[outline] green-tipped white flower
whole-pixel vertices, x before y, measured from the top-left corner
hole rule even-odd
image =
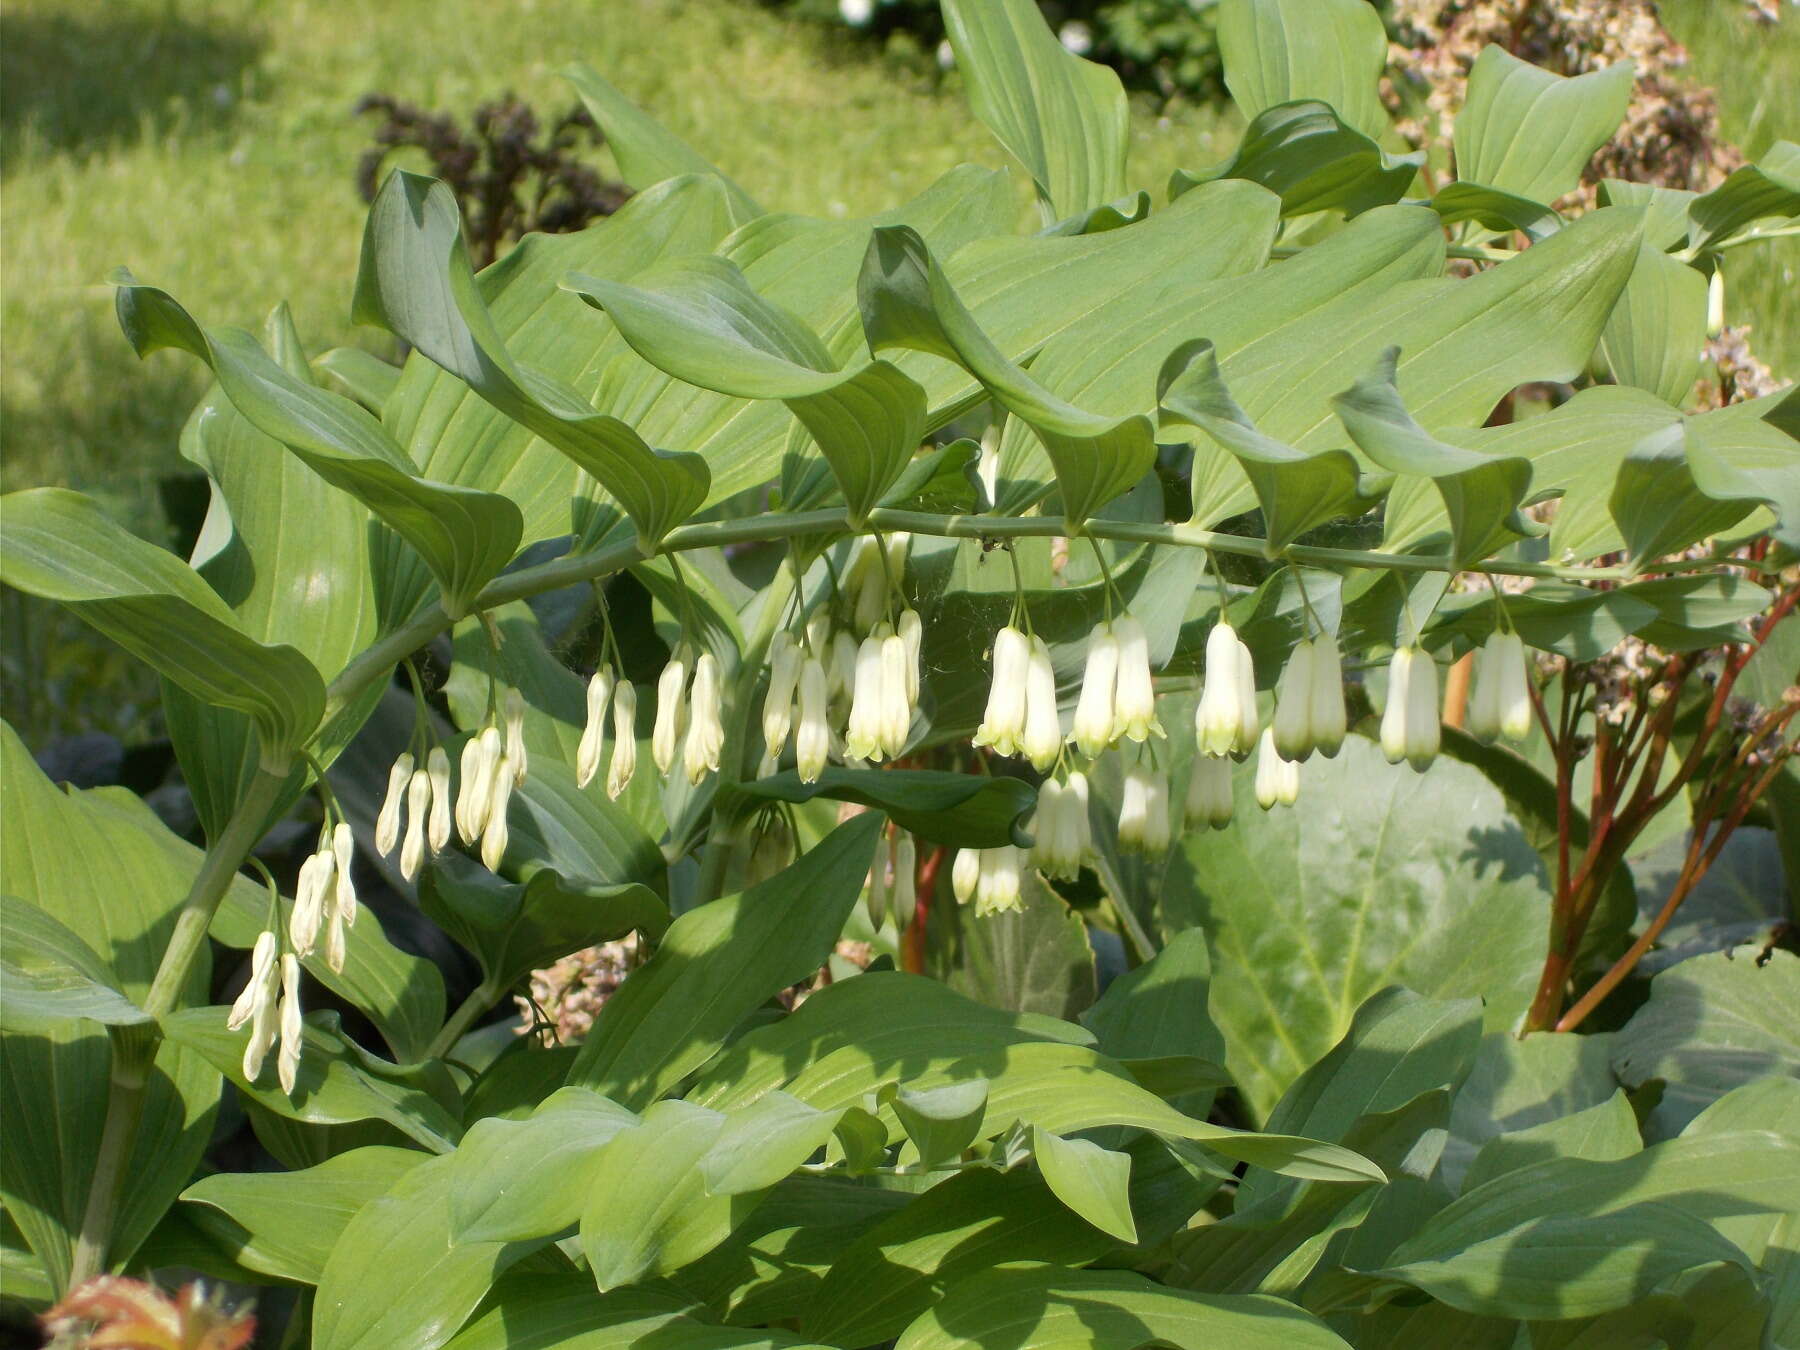
[[[401,852],[400,869],[403,877],[410,882],[416,878],[425,856],[427,840],[427,820],[431,805],[432,789],[428,770],[420,769],[413,772],[408,790],[408,821]]]
[[[484,728],[465,745],[461,760],[461,772],[456,811],[457,830],[466,845],[479,839],[485,827],[496,787],[496,771],[502,756],[502,735],[497,727],[490,724]]]
[[[1430,655],[1413,646],[1404,646],[1395,651],[1390,667],[1387,702],[1382,721],[1380,738],[1383,751],[1390,763],[1409,762],[1414,769],[1423,772],[1439,750],[1441,732],[1436,665]]]
[[[909,607],[900,613],[896,630],[903,644],[906,660],[906,695],[909,705],[917,703],[921,682],[922,624],[918,613]]]
[[[1310,730],[1315,748],[1326,757],[1335,757],[1347,734],[1347,714],[1344,697],[1341,657],[1336,638],[1329,634],[1322,634],[1314,640],[1312,659],[1312,687],[1310,701]]]
[[[253,948],[251,971],[244,988],[232,1006],[226,1024],[228,1030],[236,1030],[254,1017],[260,1004],[272,1001],[274,994],[273,978],[277,962],[279,943],[274,931],[266,930],[259,935]],[[256,1076],[254,1071],[246,1067],[246,1076],[252,1078]]]
[[[690,703],[690,724],[684,744],[684,764],[689,783],[697,785],[710,772],[717,772],[723,743],[721,678],[716,657],[710,652],[704,652],[695,662]]]
[[[981,866],[981,851],[969,847],[958,850],[952,864],[951,878],[953,893],[959,904],[967,904],[975,897],[979,882]]]
[[[1489,638],[1475,662],[1473,686],[1467,710],[1467,730],[1482,742],[1491,742],[1502,734],[1513,740],[1523,740],[1530,733],[1532,714],[1523,643],[1517,634],[1495,631]]]
[[[913,715],[913,702],[909,688],[917,681],[910,675],[911,665],[905,639],[896,632],[888,632],[885,623],[877,631],[883,634],[881,641],[881,661],[880,748],[885,758],[892,759],[904,751],[910,732]]]
[[[1161,737],[1164,733],[1156,717],[1154,688],[1146,633],[1139,621],[1128,614],[1113,621],[1112,629],[1118,644],[1118,657],[1115,687],[1112,739],[1127,738],[1140,744],[1153,735]]]
[[[793,708],[803,654],[799,645],[786,630],[777,633],[771,644],[769,659],[769,683],[762,708],[761,723],[765,746],[765,759],[772,760],[778,759],[786,744],[792,728]]]
[[[335,867],[335,907],[342,915],[347,925],[354,925],[358,910],[358,902],[351,871],[354,854],[354,836],[349,824],[339,821],[333,829],[331,844]]]
[[[302,863],[296,883],[294,906],[289,918],[289,937],[291,946],[302,956],[309,955],[315,947],[324,918],[326,898],[330,890],[335,862],[334,856],[328,845],[318,849]]]
[[[430,849],[434,854],[448,846],[452,835],[452,803],[450,762],[447,753],[441,746],[434,746],[427,758],[427,771],[431,786],[432,799],[426,839]]]
[[[1266,811],[1277,805],[1293,805],[1297,799],[1299,788],[1299,766],[1297,762],[1283,757],[1278,748],[1273,729],[1263,731],[1259,746],[1255,782],[1255,794],[1259,806]]]
[[[1259,721],[1252,659],[1248,647],[1240,641],[1231,625],[1221,620],[1208,635],[1202,697],[1196,710],[1196,734],[1199,748],[1208,755],[1245,754],[1255,745]]]
[[[483,864],[489,871],[497,873],[509,842],[508,809],[515,779],[504,753],[500,759],[493,795],[481,838],[481,856]]]
[[[840,629],[832,633],[829,655],[827,659],[828,693],[829,698],[852,698],[854,690],[859,643],[849,631]]]
[[[1128,772],[1124,780],[1117,836],[1120,849],[1155,855],[1167,850],[1171,837],[1166,778],[1147,763],[1139,763]]]
[[[1048,648],[1042,639],[1034,636],[1030,639],[1025,682],[1025,722],[1018,746],[1028,761],[1041,772],[1051,769],[1059,756],[1063,742],[1059,718],[1055,675]]]
[[[809,783],[816,781],[825,767],[830,750],[831,738],[828,716],[829,682],[823,663],[817,656],[809,655],[802,662],[797,695],[798,721],[795,736],[796,768],[801,781]]]
[[[405,794],[414,768],[414,756],[409,752],[403,752],[391,766],[386,791],[376,819],[375,842],[378,853],[385,857],[391,853],[399,842]]]
[[[625,792],[634,776],[637,762],[636,720],[637,698],[634,686],[627,680],[620,679],[612,694],[614,746],[608,770],[607,791],[610,798],[615,800]]]
[[[615,681],[611,663],[603,663],[588,682],[586,690],[586,715],[577,755],[577,784],[584,789],[597,773],[604,755],[608,711]]]
[[[1310,755],[1314,747],[1311,718],[1314,671],[1314,644],[1310,639],[1297,642],[1278,683],[1276,708],[1271,725],[1273,744],[1284,758],[1299,761]]]
[[[1033,825],[1034,841],[1029,860],[1043,875],[1065,879],[1075,879],[1092,844],[1088,811],[1089,793],[1086,776],[1078,772],[1070,775],[1067,784],[1048,780],[1041,786]]]
[[[851,705],[847,726],[844,758],[848,761],[879,760],[882,756],[883,732],[883,646],[886,635],[884,623],[859,644],[854,676]]]
[[[1196,753],[1192,764],[1184,806],[1184,817],[1188,826],[1222,828],[1230,823],[1234,809],[1232,761],[1228,758]]]
[[[1088,641],[1082,685],[1074,715],[1071,739],[1084,756],[1096,757],[1112,744],[1119,656],[1119,645],[1110,623],[1101,623],[1094,628]]]
[[[992,682],[983,720],[973,739],[974,745],[990,747],[997,754],[1010,756],[1018,753],[1026,719],[1026,688],[1031,646],[1022,632],[1008,625],[995,634],[992,657]]]
[[[688,670],[686,645],[677,649],[660,674],[657,687],[657,701],[652,736],[652,758],[659,772],[667,777],[676,761],[686,727],[686,693]]]
[[[979,875],[975,891],[975,911],[978,917],[1022,908],[1021,878],[1022,852],[1017,846],[1008,845],[981,851]]]
[[[524,737],[525,700],[521,691],[516,687],[508,690],[503,703],[504,734],[505,738],[504,753],[509,763],[515,786],[524,784],[528,770],[528,757]]]
[[[846,571],[845,584],[853,593],[853,625],[857,631],[866,634],[879,622],[887,609],[888,593],[887,578],[879,552],[883,546],[881,539],[872,535],[858,538],[853,546],[851,558]]]
[[[304,1029],[300,999],[300,964],[291,952],[281,957],[282,992],[279,1022],[278,1079],[284,1093],[291,1095],[295,1088],[302,1053]]]

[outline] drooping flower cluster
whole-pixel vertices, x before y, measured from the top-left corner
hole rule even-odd
[[[1347,733],[1347,713],[1343,695],[1341,659],[1336,639],[1328,633],[1298,642],[1278,683],[1276,709],[1272,722],[1273,746],[1285,760],[1304,761],[1316,750],[1329,758],[1337,754]]]
[[[279,944],[275,931],[266,930],[260,934],[253,950],[251,976],[228,1014],[227,1029],[236,1030],[248,1022],[251,1028],[242,1063],[244,1077],[253,1082],[260,1076],[269,1050],[279,1042],[277,1061],[278,1079],[284,1092],[293,1093],[301,1060],[304,1029],[299,995],[300,967],[298,958],[291,952],[278,954]]]
[[[959,903],[966,904],[973,901],[976,917],[982,917],[1009,910],[1019,910],[1022,906],[1022,878],[1023,850],[1013,845],[984,849],[963,849],[958,852],[952,867],[952,890]]]
[[[866,893],[866,915],[872,928],[879,930],[891,915],[897,929],[903,929],[912,919],[917,902],[917,848],[912,836],[905,830],[883,831],[871,868]]]
[[[1424,772],[1440,749],[1441,733],[1437,669],[1433,657],[1415,645],[1403,645],[1395,651],[1390,664],[1386,708],[1380,725],[1380,746],[1390,763],[1408,762],[1416,771]]]
[[[635,773],[637,760],[636,721],[636,692],[630,681],[616,678],[613,665],[604,661],[589,680],[586,691],[586,717],[577,755],[577,786],[585,788],[597,774],[605,752],[608,712],[610,706],[614,742],[606,784],[608,796],[615,800],[625,791]]]
[[[340,974],[345,962],[348,929],[354,925],[358,914],[358,903],[351,872],[355,843],[349,826],[341,821],[321,831],[318,848],[302,863],[296,884],[294,905],[289,920],[289,941],[300,957],[311,955],[323,933],[326,964]]]
[[[1466,727],[1470,734],[1484,742],[1490,742],[1503,735],[1514,742],[1528,738],[1532,723],[1532,708],[1523,642],[1517,633],[1496,630],[1489,638],[1475,661],[1472,690],[1466,713]]]
[[[1040,788],[1031,830],[1034,838],[1028,861],[1045,876],[1071,880],[1078,876],[1083,861],[1093,847],[1089,806],[1089,783],[1085,774],[1074,770],[1062,783],[1054,778],[1047,779]]]

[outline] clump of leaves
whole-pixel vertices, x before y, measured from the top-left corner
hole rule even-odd
[[[435,176],[450,186],[460,207],[472,260],[478,268],[493,262],[504,246],[531,232],[564,233],[576,231],[617,210],[632,193],[626,185],[605,179],[578,156],[582,150],[600,148],[605,139],[586,109],[577,104],[544,130],[534,109],[510,92],[477,107],[466,128],[450,113],[429,112],[386,93],[369,93],[356,103],[357,114],[381,116],[374,143],[357,162],[357,186],[364,200],[372,203],[389,160],[398,150],[421,150],[428,156]]]

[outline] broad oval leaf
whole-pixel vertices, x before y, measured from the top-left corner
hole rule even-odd
[[[1498,45],[1486,46],[1469,72],[1467,98],[1454,123],[1457,178],[1497,189],[1533,201],[1549,203],[1575,188],[1590,156],[1610,139],[1624,118],[1636,72],[1627,59],[1577,77],[1564,77],[1525,62]]]
[[[1223,178],[1243,178],[1257,183],[1280,195],[1284,217],[1334,209],[1350,216],[1402,199],[1424,161],[1422,152],[1391,156],[1368,136],[1346,124],[1328,104],[1305,99],[1270,106],[1257,113],[1230,159],[1198,173],[1177,170],[1168,185],[1171,200],[1200,184]]]
[[[1387,37],[1378,11],[1364,0],[1221,0],[1218,24],[1218,41],[1229,91],[1246,118],[1253,121],[1270,108],[1300,100],[1316,100],[1333,107],[1348,125],[1367,137],[1379,137],[1389,123],[1379,96],[1379,83],[1387,62]]]
[[[454,1242],[522,1241],[554,1236],[578,1222],[601,1150],[617,1133],[638,1123],[636,1114],[585,1088],[568,1087],[551,1094],[524,1120],[492,1118],[476,1121],[455,1151],[451,1181],[450,1232]]]

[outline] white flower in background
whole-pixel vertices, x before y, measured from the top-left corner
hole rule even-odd
[[[1093,43],[1092,31],[1086,23],[1078,20],[1069,20],[1062,24],[1058,32],[1058,38],[1063,47],[1069,52],[1078,56],[1084,56],[1092,49]]]
[[[384,857],[392,853],[399,840],[405,794],[414,768],[414,756],[409,752],[403,752],[391,766],[385,794],[377,816],[375,832],[375,842],[378,853]]]
[[[880,750],[886,758],[893,759],[905,748],[913,718],[912,688],[916,682],[904,637],[884,625],[877,631],[883,634],[881,641],[880,703],[879,714]]]
[[[1497,631],[1491,635],[1475,661],[1473,686],[1467,710],[1467,730],[1482,742],[1491,742],[1502,734],[1515,741],[1526,739],[1531,729],[1532,711],[1523,644],[1517,634]]]
[[[883,722],[883,665],[882,650],[886,624],[859,643],[844,753],[845,761],[864,761],[881,758]]]
[[[435,746],[427,757],[427,771],[431,789],[431,805],[428,826],[428,846],[434,854],[448,846],[452,835],[452,803],[450,762],[447,753],[441,746]]]
[[[844,578],[844,589],[852,598],[853,627],[866,635],[880,621],[888,610],[890,571],[897,583],[900,573],[894,568],[895,552],[890,542],[884,542],[879,535],[860,536],[854,543]],[[901,560],[903,565],[904,549],[902,545]]]
[[[950,42],[946,39],[939,42],[935,55],[937,63],[941,69],[947,71],[953,69],[956,65],[954,50]]]
[[[689,783],[696,785],[710,772],[718,771],[723,742],[721,682],[717,659],[711,652],[704,652],[695,661],[690,704],[690,724],[684,747],[684,764]]]
[[[1060,753],[1063,741],[1059,717],[1055,675],[1048,647],[1041,638],[1034,636],[1030,640],[1025,686],[1025,724],[1019,740],[1020,748],[1029,762],[1042,773],[1054,765]]]
[[[808,617],[805,627],[805,650],[809,653],[824,656],[829,655],[832,639],[832,631],[829,610],[822,608],[817,610]]]
[[[614,746],[608,770],[607,791],[609,798],[616,800],[628,787],[635,773],[637,761],[636,718],[637,698],[634,686],[627,680],[620,679],[612,696]]]
[[[1117,835],[1121,849],[1154,855],[1167,850],[1171,839],[1166,778],[1149,764],[1140,762],[1127,773],[1123,786],[1121,809]]]
[[[495,783],[481,838],[481,858],[484,866],[491,872],[497,873],[509,841],[508,810],[515,779],[506,756],[502,754],[494,777]]]
[[[1299,788],[1299,766],[1297,762],[1283,757],[1278,749],[1273,729],[1264,730],[1259,746],[1255,782],[1255,794],[1259,806],[1266,811],[1277,805],[1293,805],[1297,799]]]
[[[1188,825],[1222,828],[1230,823],[1234,809],[1232,761],[1226,757],[1196,753],[1192,764],[1184,808],[1184,817]]]
[[[1202,697],[1196,710],[1196,734],[1200,749],[1208,755],[1245,754],[1255,745],[1259,721],[1256,703],[1253,663],[1248,647],[1240,641],[1231,625],[1221,619],[1208,636]]]
[[[777,760],[787,742],[792,727],[793,707],[803,653],[791,633],[783,630],[772,639],[769,656],[769,683],[762,708],[761,723],[765,746],[765,760]]]
[[[865,914],[871,927],[879,931],[884,920],[888,904],[888,887],[889,849],[884,832],[878,839],[865,890]]]
[[[1312,686],[1309,717],[1311,735],[1315,749],[1328,758],[1336,755],[1347,734],[1347,715],[1344,697],[1341,657],[1336,637],[1322,633],[1314,642],[1312,660]]]
[[[829,684],[823,663],[817,656],[809,655],[802,662],[798,691],[798,724],[795,736],[796,768],[801,781],[809,783],[817,781],[827,761],[831,740],[828,718]]]
[[[999,754],[1009,756],[1018,753],[1026,719],[1026,685],[1031,646],[1022,632],[1008,625],[996,634],[992,651],[992,682],[983,720],[973,739],[975,745],[989,747]]]
[[[1164,733],[1155,715],[1155,697],[1146,632],[1138,620],[1128,614],[1114,621],[1112,628],[1118,647],[1112,739],[1126,738],[1141,743],[1153,735],[1161,737]]]
[[[853,27],[863,27],[869,23],[874,13],[874,0],[839,0],[838,6],[840,15],[845,23]]]
[[[408,821],[401,853],[400,868],[403,877],[409,881],[415,880],[424,859],[427,841],[427,818],[430,811],[432,792],[429,770],[417,769],[412,775],[407,794]]]
[[[1380,727],[1380,738],[1383,751],[1390,763],[1409,761],[1416,771],[1424,771],[1438,751],[1441,733],[1436,664],[1430,655],[1413,646],[1403,646],[1395,651],[1390,666],[1386,706]]]
[[[525,701],[522,693],[517,687],[509,689],[503,703],[504,732],[505,736],[504,754],[509,762],[515,786],[523,784],[527,775],[528,758],[524,738]]]
[[[902,641],[906,657],[906,691],[909,704],[917,704],[921,682],[922,622],[919,615],[912,608],[905,608],[900,614],[896,630]]]
[[[666,777],[674,765],[686,725],[687,648],[684,644],[677,649],[660,674],[657,687],[657,701],[652,736],[652,758],[659,771]]]
[[[1314,671],[1314,643],[1304,639],[1297,643],[1278,682],[1276,708],[1271,724],[1272,742],[1284,758],[1301,761],[1312,753],[1314,743],[1311,728],[1311,712]],[[1265,746],[1271,738],[1265,738]]]
[[[894,877],[890,900],[890,907],[897,927],[903,928],[914,914],[917,902],[916,881],[917,857],[916,846],[911,835],[903,830],[898,836],[894,850]]]
[[[1071,738],[1081,752],[1091,758],[1097,756],[1112,744],[1115,715],[1115,698],[1119,653],[1119,644],[1110,624],[1103,622],[1094,628],[1088,640],[1082,685],[1074,715]]]
[[[603,663],[590,679],[586,689],[586,715],[577,755],[577,784],[584,789],[597,773],[604,754],[607,716],[615,679],[610,663]]]
[[[998,425],[990,425],[981,438],[976,467],[977,477],[983,492],[983,509],[990,511],[996,506],[1000,456],[999,445],[1000,431]],[[942,60],[942,49],[940,49],[940,64],[949,65]]]
[[[951,876],[953,894],[959,904],[967,904],[974,898],[979,882],[981,866],[981,850],[963,848],[958,851],[953,861]]]
[[[828,676],[828,693],[831,698],[849,698],[853,696],[856,674],[856,664],[860,645],[848,630],[837,630],[832,635],[827,672]]]
[[[281,956],[282,990],[279,1020],[278,1078],[283,1091],[291,1096],[295,1088],[302,1053],[304,1029],[299,993],[300,985],[300,964],[292,952]]]
[[[980,851],[980,869],[975,892],[975,913],[979,917],[1021,908],[1021,881],[1022,851],[1015,846],[1007,845]]]
[[[275,932],[265,930],[258,937],[253,949],[251,971],[245,987],[234,1003],[227,1020],[227,1030],[235,1030],[249,1022],[252,1028],[242,1064],[245,1079],[253,1081],[258,1077],[268,1050],[274,1041],[276,1032],[277,962],[279,943]]]

